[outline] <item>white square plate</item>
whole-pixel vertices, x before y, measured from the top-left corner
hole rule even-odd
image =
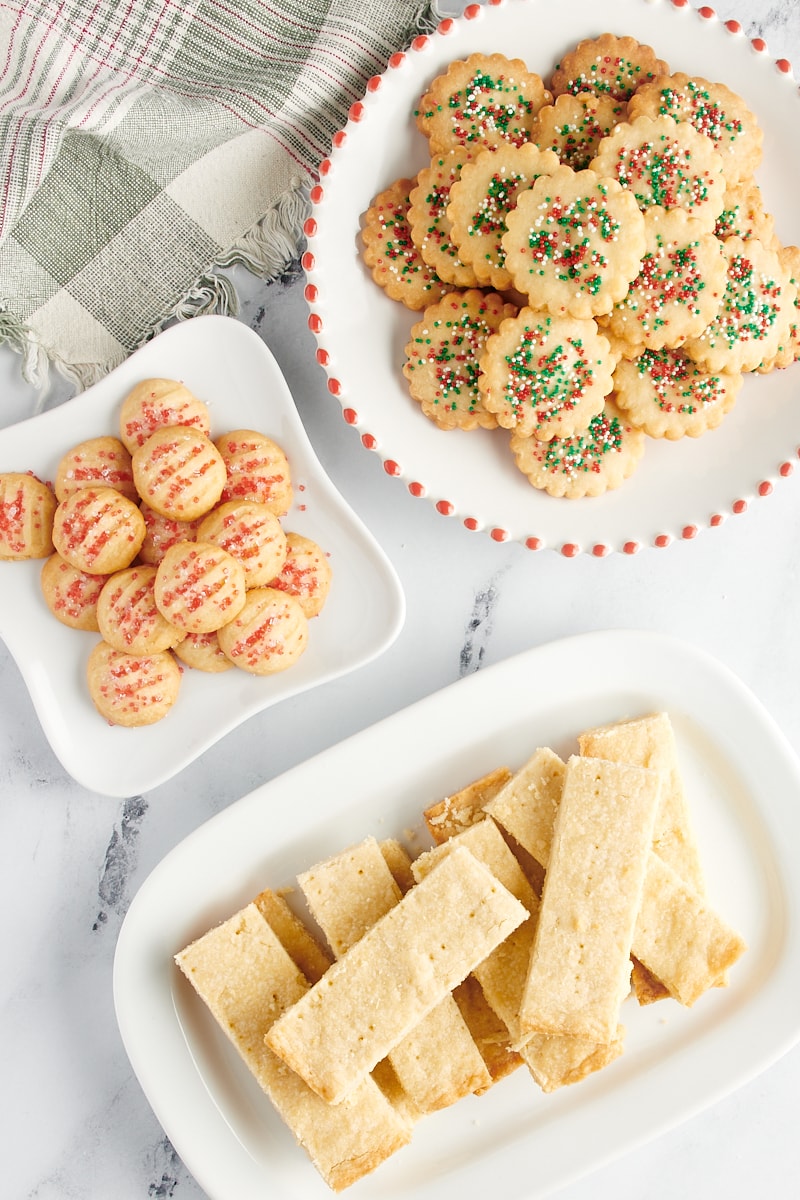
[[[334,575],[324,612],[312,620],[308,648],[295,666],[275,676],[258,678],[236,669],[212,676],[186,668],[177,702],[164,721],[138,730],[109,726],[93,707],[85,683],[85,662],[99,635],[66,628],[48,612],[39,583],[42,561],[0,562],[0,634],[17,662],[47,738],[62,764],[77,781],[95,792],[121,797],[152,789],[182,769],[244,720],[272,705],[366,664],[389,646],[402,628],[406,605],[395,571],[374,539],[325,474],[309,442],[288,387],[270,351],[252,330],[229,317],[205,316],[173,326],[138,351],[96,385],[56,409],[6,429],[0,435],[0,471],[32,471],[44,480],[52,480],[62,455],[85,438],[118,433],[118,413],[124,396],[136,382],[149,377],[180,378],[210,408],[213,437],[235,428],[251,428],[269,434],[287,453],[294,483],[294,503],[281,525],[316,540],[328,554]]]
[[[196,830],[155,869],[134,899],[119,936],[113,987],[118,1022],[131,1063],[159,1120],[184,1161],[212,1200],[319,1200],[330,1193],[173,962],[174,953],[245,904],[264,887],[292,886],[298,872],[370,834],[405,838],[413,851],[423,848],[422,810],[497,765],[519,766],[538,745],[547,744],[564,756],[577,751],[576,735],[593,724],[664,709],[671,713],[712,903],[744,936],[750,948],[732,970],[730,987],[709,992],[689,1011],[668,1000],[642,1009],[629,1000],[622,1011],[627,1034],[624,1056],[588,1080],[546,1097],[522,1068],[481,1097],[471,1097],[419,1123],[411,1144],[358,1184],[351,1193],[365,1200],[480,1200],[493,1193],[510,1200],[540,1196],[694,1114],[765,1067],[800,1037],[796,984],[800,967],[800,883],[795,852],[800,842],[800,766],[784,738],[757,700],[726,668],[686,643],[642,632],[592,633],[547,645],[473,674],[267,783]]]

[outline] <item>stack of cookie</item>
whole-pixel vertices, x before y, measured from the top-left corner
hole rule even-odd
[[[432,82],[415,113],[416,123],[429,142],[430,162],[412,178],[399,179],[376,198],[364,218],[364,261],[386,294],[422,314],[408,341],[403,372],[423,414],[445,430],[508,429],[513,460],[534,486],[559,497],[598,495],[629,477],[642,459],[646,438],[696,437],[719,425],[736,400],[744,374],[788,366],[800,353],[797,306],[800,249],[779,243],[754,175],[762,155],[762,132],[746,103],[723,84],[674,72],[647,46],[609,33],[577,44],[555,68],[548,85],[521,60],[479,53],[453,63]]]

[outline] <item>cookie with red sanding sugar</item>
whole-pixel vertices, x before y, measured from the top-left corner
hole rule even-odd
[[[318,615],[326,603],[332,583],[333,573],[328,556],[314,540],[290,530],[286,535],[287,551],[285,562],[280,572],[270,583],[270,587],[289,593],[299,602],[307,618]]]
[[[712,142],[687,122],[679,123],[669,116],[641,117],[621,123],[600,144],[590,167],[599,174],[616,179],[633,194],[640,208],[644,210],[650,207],[681,208],[704,223],[708,231],[713,231],[716,220],[723,209],[726,183],[721,159]]]
[[[290,466],[285,452],[273,439],[258,431],[246,429],[235,429],[216,438],[215,444],[225,464],[227,476],[220,498],[221,503],[236,500],[249,500],[265,504],[280,518],[287,513],[293,500],[293,487]]]
[[[444,430],[492,429],[497,427],[497,417],[485,408],[479,388],[480,362],[488,337],[497,331],[503,319],[516,315],[516,307],[506,304],[497,293],[471,289],[462,293],[453,293],[425,311],[424,318],[413,326],[405,349],[406,359],[402,369],[409,385],[410,395],[420,404],[423,414]]]
[[[21,472],[7,472],[0,474],[0,561],[23,560],[48,557],[54,549],[52,535],[57,504],[56,498],[50,487],[31,473]]]
[[[656,117],[664,114],[679,122],[687,121],[712,141],[722,159],[725,178],[729,184],[750,177],[761,163],[763,149],[763,133],[756,118],[744,100],[724,84],[681,72],[661,76],[639,87],[629,103],[629,120],[641,116]]]
[[[139,500],[133,478],[131,454],[119,439],[111,436],[100,436],[82,442],[63,455],[57,467],[54,482],[54,489],[59,502],[81,487],[96,486],[107,486],[115,488],[131,500]]]
[[[667,346],[674,348],[703,331],[717,313],[725,288],[726,268],[717,237],[705,231],[703,224],[679,209],[651,208],[644,215],[646,248],[639,273],[625,296],[601,322],[615,337],[628,340],[632,345],[657,349]]]
[[[58,505],[53,520],[53,547],[63,558],[77,568],[90,574],[110,574],[131,564],[137,555],[145,536],[146,529],[144,519],[137,505],[115,489],[107,487],[90,487],[74,492]]]
[[[507,229],[506,218],[515,206],[520,193],[528,188],[540,175],[552,173],[561,164],[553,152],[541,150],[530,142],[518,147],[509,145],[483,151],[462,170],[460,179],[452,186],[447,214],[451,227],[451,237],[462,260],[469,263],[481,285],[502,291],[512,286],[511,276],[506,267],[502,239]]]
[[[97,600],[109,575],[90,574],[73,566],[55,551],[43,564],[40,579],[42,594],[49,610],[62,624],[74,629],[97,632],[99,628],[97,618]]]
[[[669,73],[669,66],[665,61],[658,59],[653,49],[629,36],[618,36],[607,32],[598,37],[585,39],[563,56],[553,72],[550,85],[553,95],[557,97],[565,93],[578,94],[586,91],[610,96],[617,100],[627,101],[639,87],[659,76]]]
[[[600,142],[620,123],[627,119],[628,104],[607,94],[600,95],[586,91],[574,95],[568,92],[558,96],[553,104],[540,109],[531,132],[531,140],[543,150],[554,151],[562,163],[577,171],[586,169],[595,155]]]
[[[776,248],[777,244],[773,216],[766,211],[760,185],[753,179],[748,179],[733,183],[729,183],[726,188],[723,208],[715,224],[714,233],[722,241],[732,236],[737,236],[746,241],[756,239],[766,246]]]
[[[465,59],[451,62],[446,71],[434,79],[415,112],[416,124],[429,140],[431,154],[459,145],[489,147],[505,143],[520,145],[530,140],[530,132],[534,118],[542,106],[551,102],[552,98],[539,75],[531,71],[524,61],[497,53],[488,55],[476,53]]]
[[[525,437],[546,441],[558,437],[568,437],[587,426],[592,418],[602,411],[605,399],[612,389],[612,374],[616,362],[607,339],[600,334],[594,321],[568,317],[558,317],[530,308],[523,308],[517,317],[504,320],[497,333],[490,336],[480,362],[479,386],[485,407],[497,417],[498,424]]]
[[[120,439],[131,454],[158,429],[167,426],[183,425],[195,428],[208,435],[210,428],[210,414],[206,405],[200,400],[181,382],[169,379],[154,378],[141,381],[128,394],[123,402],[120,413]]]
[[[225,549],[242,563],[247,588],[268,584],[283,567],[287,552],[287,539],[278,518],[267,505],[258,502],[237,500],[226,502],[218,506],[200,522],[197,532],[197,540],[211,542]]]
[[[173,648],[184,637],[184,632],[167,621],[156,606],[154,592],[156,568],[142,563],[112,574],[101,589],[97,604],[97,618],[99,631],[104,640],[114,648],[132,654],[143,655],[156,653]]]
[[[790,284],[794,287],[796,292],[793,309],[786,334],[775,356],[761,365],[757,369],[759,373],[766,373],[774,369],[783,369],[800,358],[800,247],[793,245],[779,247],[777,251],[780,262],[788,272]]]
[[[797,290],[791,281],[790,268],[781,261],[777,251],[764,247],[760,242],[733,237],[719,244],[726,263],[726,285],[722,303],[714,319],[700,335],[685,342],[686,354],[710,371],[748,372],[772,361],[788,338],[791,322],[795,319]]]
[[[156,569],[154,592],[156,605],[166,620],[184,632],[211,632],[219,629],[234,618],[243,608],[246,596],[245,575],[241,563],[225,550],[209,542],[189,542],[177,544],[169,549]]]
[[[167,650],[154,655],[136,655],[117,650],[102,641],[95,645],[88,658],[86,671],[89,692],[96,709],[110,724],[126,727],[148,726],[161,720],[168,714],[178,697],[181,679],[181,670],[171,653]]]
[[[132,454],[132,468],[138,494],[148,507],[165,516],[184,521],[195,521],[212,509],[219,500],[226,482],[226,467],[221,455],[207,435],[192,427],[171,426],[158,429]]]
[[[410,193],[408,219],[412,239],[423,259],[442,281],[459,288],[474,287],[479,282],[473,267],[462,259],[453,238],[448,208],[451,188],[459,179],[473,152],[470,148],[457,147],[433,156],[430,166],[421,169],[417,176],[417,183]]]
[[[146,531],[144,540],[140,548],[137,561],[147,564],[157,566],[169,548],[178,542],[196,540],[197,529],[202,518],[191,521],[180,521],[157,512],[143,502],[138,505],[145,521]]]
[[[363,259],[374,280],[391,299],[402,303],[412,310],[420,310],[444,295],[450,289],[424,260],[412,238],[409,221],[410,195],[416,184],[416,178],[400,178],[377,195],[364,216],[361,234]]]
[[[173,654],[186,666],[208,673],[219,673],[232,669],[234,664],[224,655],[219,645],[217,631],[205,633],[189,633],[174,647]]]
[[[710,373],[696,364],[680,349],[645,349],[636,360],[620,360],[614,373],[615,398],[619,408],[626,413],[631,423],[651,437],[677,440],[685,436],[697,437],[719,426],[725,416],[733,407],[743,381],[742,375],[724,372]]]
[[[246,604],[238,616],[218,632],[218,640],[221,648],[232,664],[254,675],[269,675],[288,669],[301,657],[308,645],[308,620],[297,597],[274,587],[254,588],[248,592]]]
[[[624,297],[632,280],[638,275],[645,248],[644,218],[632,194],[613,179],[603,178],[591,170],[576,172],[562,165],[550,175],[536,179],[531,188],[519,195],[515,209],[509,214],[502,244],[514,287],[528,296],[531,307],[546,309],[553,314],[588,318],[609,312],[617,301]]]
[[[545,443],[513,433],[510,445],[517,466],[536,488],[558,498],[578,499],[585,497],[595,497],[620,486],[637,468],[644,452],[645,435],[633,425],[609,398],[600,412],[592,418],[587,427],[566,438],[557,438]]]

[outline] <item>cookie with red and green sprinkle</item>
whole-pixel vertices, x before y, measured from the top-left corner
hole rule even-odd
[[[664,60],[660,60],[653,49],[629,36],[619,36],[606,32],[598,37],[585,39],[563,56],[553,72],[550,87],[555,98],[566,93],[575,95],[586,91],[601,95],[608,95],[617,100],[627,101],[641,85],[669,72],[669,66]]]
[[[615,400],[634,426],[643,430],[650,437],[677,440],[685,436],[697,437],[719,426],[726,414],[732,409],[743,381],[741,373],[709,372],[691,360],[682,349],[651,349],[647,348],[634,360],[620,359],[614,373]]]
[[[564,438],[557,438],[545,443],[515,432],[510,439],[510,447],[517,466],[533,486],[555,497],[573,499],[598,496],[621,485],[637,468],[644,452],[645,437],[609,397],[601,411],[592,418],[586,428]]]
[[[756,369],[761,373],[766,373],[774,369],[783,369],[800,358],[800,247],[793,245],[779,247],[777,252],[780,262],[788,272],[790,284],[795,288],[796,294],[787,332],[774,358],[763,363]]]
[[[642,210],[655,206],[666,208],[681,208],[704,223],[710,232],[723,208],[726,184],[721,158],[711,141],[687,122],[679,123],[669,116],[641,117],[621,123],[601,143],[590,167],[599,174],[615,179],[633,195]]]
[[[531,307],[546,309],[553,314],[588,318],[609,312],[624,295],[639,272],[645,248],[644,218],[632,194],[614,179],[602,177],[590,169],[578,172],[562,165],[550,175],[538,178],[531,188],[519,195],[516,207],[507,217],[507,232],[501,240],[514,287],[528,296]]]
[[[412,239],[408,218],[410,195],[416,181],[410,178],[401,178],[377,195],[364,217],[362,232],[363,259],[376,283],[394,300],[399,301],[412,310],[421,310],[447,293],[450,289],[424,260]]]
[[[420,100],[415,116],[417,127],[428,137],[432,154],[460,145],[487,147],[504,144],[521,145],[529,140],[533,120],[541,107],[553,99],[539,75],[531,71],[522,59],[510,59],[499,53],[487,55],[475,52],[466,59],[453,61],[444,73],[436,77]]]
[[[756,118],[744,100],[724,84],[681,72],[662,76],[640,87],[629,102],[629,120],[641,116],[656,117],[662,115],[671,117],[679,122],[688,121],[696,130],[710,139],[722,159],[725,177],[729,184],[750,177],[761,163],[763,149],[763,133]]]
[[[791,281],[789,265],[781,261],[777,251],[763,246],[759,241],[733,237],[719,244],[726,263],[726,285],[722,303],[714,319],[701,334],[685,343],[685,350],[691,358],[711,371],[749,372],[772,361],[789,338],[791,324],[796,318],[797,289]]]
[[[727,184],[723,208],[715,224],[714,233],[721,241],[734,235],[746,240],[756,239],[766,246],[776,247],[777,240],[775,234],[773,216],[766,211],[761,190],[757,182],[751,178]]]
[[[426,310],[422,319],[413,326],[405,350],[406,358],[403,368],[411,396],[420,404],[423,414],[444,430],[494,429],[498,424],[496,416],[485,408],[478,384],[480,370],[479,363],[489,336],[496,332],[504,319],[514,316],[517,310],[495,293],[471,289],[464,292],[453,292]]]
[[[538,113],[531,132],[531,140],[542,149],[555,152],[562,163],[577,171],[587,168],[594,157],[600,143],[618,124],[627,119],[628,104],[623,100],[619,100],[610,95],[584,91],[576,95],[566,92],[556,98],[554,104],[543,107]]]
[[[471,148],[457,147],[433,157],[429,166],[423,168],[418,172],[416,185],[410,192],[408,218],[411,236],[423,259],[442,281],[462,288],[478,286],[480,281],[469,262],[463,260],[452,236],[452,228],[448,210],[451,188],[457,183],[472,154]]]
[[[665,209],[654,207],[644,214],[646,246],[639,273],[623,298],[600,323],[617,338],[625,339],[633,345],[655,349],[679,346],[690,337],[700,334],[717,314],[725,289],[726,267],[717,238],[706,231],[704,225],[680,209]]]
[[[607,339],[599,333],[595,320],[561,317],[527,307],[522,309],[517,316],[503,321],[498,331],[489,338],[480,361],[479,389],[486,409],[495,414],[499,425],[515,431],[521,436],[546,441],[556,437],[568,437],[587,426],[590,420],[600,412],[612,386],[612,374],[616,362]]]
[[[559,160],[553,152],[541,150],[531,142],[519,147],[509,145],[483,151],[462,169],[460,178],[452,187],[447,215],[451,225],[451,235],[463,260],[469,262],[481,285],[504,291],[512,286],[511,274],[506,267],[502,239],[507,230],[506,219],[516,205],[518,196],[543,174],[550,174],[560,166]]]

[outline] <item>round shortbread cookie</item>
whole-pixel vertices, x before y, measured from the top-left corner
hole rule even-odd
[[[53,544],[62,557],[74,566],[91,574],[109,574],[127,567],[137,555],[144,539],[146,530],[144,519],[137,505],[115,489],[107,487],[82,488],[73,493],[57,506],[53,523]]]
[[[216,630],[208,633],[188,633],[174,648],[174,654],[185,666],[208,673],[219,673],[232,669],[233,665],[220,648]]]
[[[152,565],[158,565],[169,548],[178,542],[196,540],[197,529],[203,518],[199,518],[193,521],[180,521],[157,512],[143,502],[139,506],[146,524],[146,534],[138,555],[139,561]]]
[[[800,247],[793,245],[779,247],[777,251],[779,260],[788,274],[790,284],[795,288],[795,300],[786,332],[774,357],[761,364],[757,369],[761,373],[784,368],[800,358]]]
[[[510,444],[516,464],[533,486],[555,497],[573,499],[600,495],[606,491],[620,486],[636,469],[644,452],[644,434],[635,428],[609,398],[601,412],[592,418],[587,428],[567,438],[557,438],[545,443],[513,433]]]
[[[578,94],[586,91],[610,96],[617,100],[627,101],[641,85],[669,71],[667,63],[657,58],[652,48],[629,36],[619,37],[608,32],[598,37],[585,39],[563,56],[553,72],[550,86],[555,98],[564,93]]]
[[[226,550],[241,562],[244,569],[246,587],[251,588],[267,584],[280,572],[286,560],[287,540],[278,518],[267,505],[258,502],[237,500],[222,503],[203,519],[197,530],[197,540],[214,543]]]
[[[608,94],[597,94],[588,90],[575,94],[566,92],[558,96],[554,104],[540,108],[531,133],[531,140],[542,149],[554,152],[561,163],[577,171],[588,168],[601,142],[618,124],[627,119],[628,104]]]
[[[540,76],[531,71],[521,59],[510,59],[501,54],[474,53],[466,59],[451,62],[444,73],[437,76],[421,99],[415,114],[417,126],[428,138],[432,154],[460,145],[476,145],[488,147],[505,143],[516,145],[529,141],[533,121],[540,108],[552,99]]]
[[[149,655],[173,648],[184,637],[184,632],[166,620],[155,603],[154,587],[157,567],[146,565],[137,565],[115,573],[107,580],[99,595],[96,612],[99,631],[104,640],[115,649],[137,655]]]
[[[748,372],[772,361],[789,339],[791,325],[796,315],[797,288],[791,283],[791,269],[781,261],[777,251],[765,247],[755,239],[746,242],[740,238],[732,237],[719,244],[726,263],[726,285],[722,303],[714,319],[702,333],[685,343],[686,354],[710,371]]]
[[[462,147],[457,147],[433,156],[430,166],[419,170],[416,184],[410,192],[408,218],[411,236],[423,259],[442,281],[460,288],[477,286],[479,281],[472,266],[461,258],[458,248],[453,240],[448,208],[451,188],[460,178],[464,165],[469,162],[472,150]]]
[[[717,427],[732,408],[742,384],[742,374],[709,373],[697,365],[682,350],[646,349],[634,360],[620,359],[614,374],[615,397],[619,408],[625,412],[631,423],[651,437],[675,440],[685,436],[697,437]]]
[[[721,159],[712,142],[687,122],[678,123],[666,115],[653,118],[642,116],[619,125],[601,143],[590,167],[599,174],[616,179],[634,195],[641,210],[656,206],[667,208],[681,208],[704,223],[710,233],[723,207],[726,184]]]
[[[115,488],[130,500],[139,500],[133,478],[131,454],[117,437],[101,436],[85,441],[74,447],[62,457],[57,467],[54,485],[56,496],[59,502],[80,488],[91,486],[103,486]]]
[[[208,435],[210,428],[210,414],[205,404],[180,382],[168,379],[155,378],[142,381],[133,388],[123,402],[120,414],[120,438],[131,454],[151,436],[157,429],[168,426],[188,426]]]
[[[57,553],[53,553],[43,564],[40,579],[43,596],[50,611],[62,624],[74,629],[97,632],[99,628],[97,618],[97,600],[104,585],[109,576],[90,574],[71,565]]]
[[[155,598],[158,609],[168,622],[186,632],[213,632],[230,621],[241,611],[245,602],[245,575],[241,563],[226,551],[212,543],[190,542],[176,544],[168,550],[156,569]]]
[[[748,179],[733,183],[729,183],[726,188],[723,208],[715,224],[714,233],[721,241],[736,235],[746,241],[754,239],[771,248],[776,248],[776,240],[773,216],[765,210],[761,189],[754,179]]]
[[[421,310],[442,296],[450,289],[425,261],[412,238],[409,222],[410,195],[416,184],[416,178],[401,178],[377,195],[364,216],[361,235],[363,261],[369,269],[373,279],[391,299],[401,302],[413,311]]]
[[[515,431],[522,437],[532,436],[541,440],[568,436],[587,426],[592,417],[602,411],[605,398],[611,390],[614,359],[607,339],[600,334],[594,321],[555,317],[526,307],[515,317],[503,321],[498,332],[489,338],[481,362],[480,387],[485,407],[496,414],[499,425]]]
[[[615,337],[629,341],[631,345],[659,349],[666,346],[675,347],[703,331],[717,313],[725,288],[726,268],[717,237],[705,231],[704,225],[680,209],[651,208],[644,216],[646,246],[639,273],[622,300],[618,302],[602,323]]]
[[[139,495],[149,507],[163,515],[182,521],[194,521],[210,511],[220,499],[227,480],[226,465],[214,443],[203,433],[191,427],[174,426],[159,428],[133,453],[132,461],[134,478]]]
[[[729,184],[750,177],[762,161],[763,135],[756,118],[743,99],[724,84],[681,72],[669,75],[663,75],[639,87],[629,103],[629,120],[641,116],[656,117],[664,114],[679,122],[688,121],[699,132],[709,138],[722,158],[724,174]]]
[[[332,580],[332,569],[328,558],[319,545],[311,539],[291,531],[286,534],[287,548],[286,559],[281,571],[270,583],[270,587],[289,593],[298,600],[307,618],[318,615],[327,600]]]
[[[632,194],[614,180],[602,178],[592,170],[576,172],[562,165],[550,175],[539,177],[528,190],[519,195],[516,207],[507,217],[507,232],[501,241],[514,287],[528,296],[530,305],[560,315],[587,318],[608,312],[627,292],[630,282],[638,275],[645,246],[644,219]]]
[[[43,482],[30,473],[9,472],[0,474],[0,561],[23,560],[48,557],[53,551],[53,530],[57,501],[51,489]]]
[[[99,713],[111,724],[129,727],[148,726],[164,718],[176,701],[180,689],[181,670],[171,653],[166,651],[147,657],[120,652],[101,640],[91,651],[87,665],[87,681],[91,698]]]
[[[265,675],[276,673],[291,667],[305,651],[308,641],[308,622],[301,605],[295,597],[276,588],[268,587],[254,589],[248,592],[246,605],[237,617],[218,632],[219,644],[225,654],[234,665],[252,674]]]
[[[485,408],[478,385],[480,371],[479,362],[489,336],[498,329],[501,321],[516,314],[516,308],[506,304],[498,294],[473,289],[463,293],[453,293],[425,311],[423,320],[414,325],[405,349],[406,359],[403,368],[411,396],[420,404],[423,414],[444,430],[456,429],[497,428],[497,417]]]
[[[540,175],[551,174],[560,164],[554,152],[540,150],[530,142],[518,147],[509,145],[483,151],[462,169],[460,179],[451,187],[447,215],[451,225],[450,235],[462,260],[469,263],[481,284],[502,292],[512,286],[511,276],[506,267],[502,239],[507,229],[506,220],[509,213],[515,207],[518,195],[529,187]]]
[[[237,429],[226,433],[217,439],[215,444],[221,455],[226,468],[227,476],[220,499],[223,503],[234,500],[248,500],[264,504],[280,518],[287,513],[292,503],[293,491],[289,464],[285,453],[271,438],[257,431],[246,429]]]

